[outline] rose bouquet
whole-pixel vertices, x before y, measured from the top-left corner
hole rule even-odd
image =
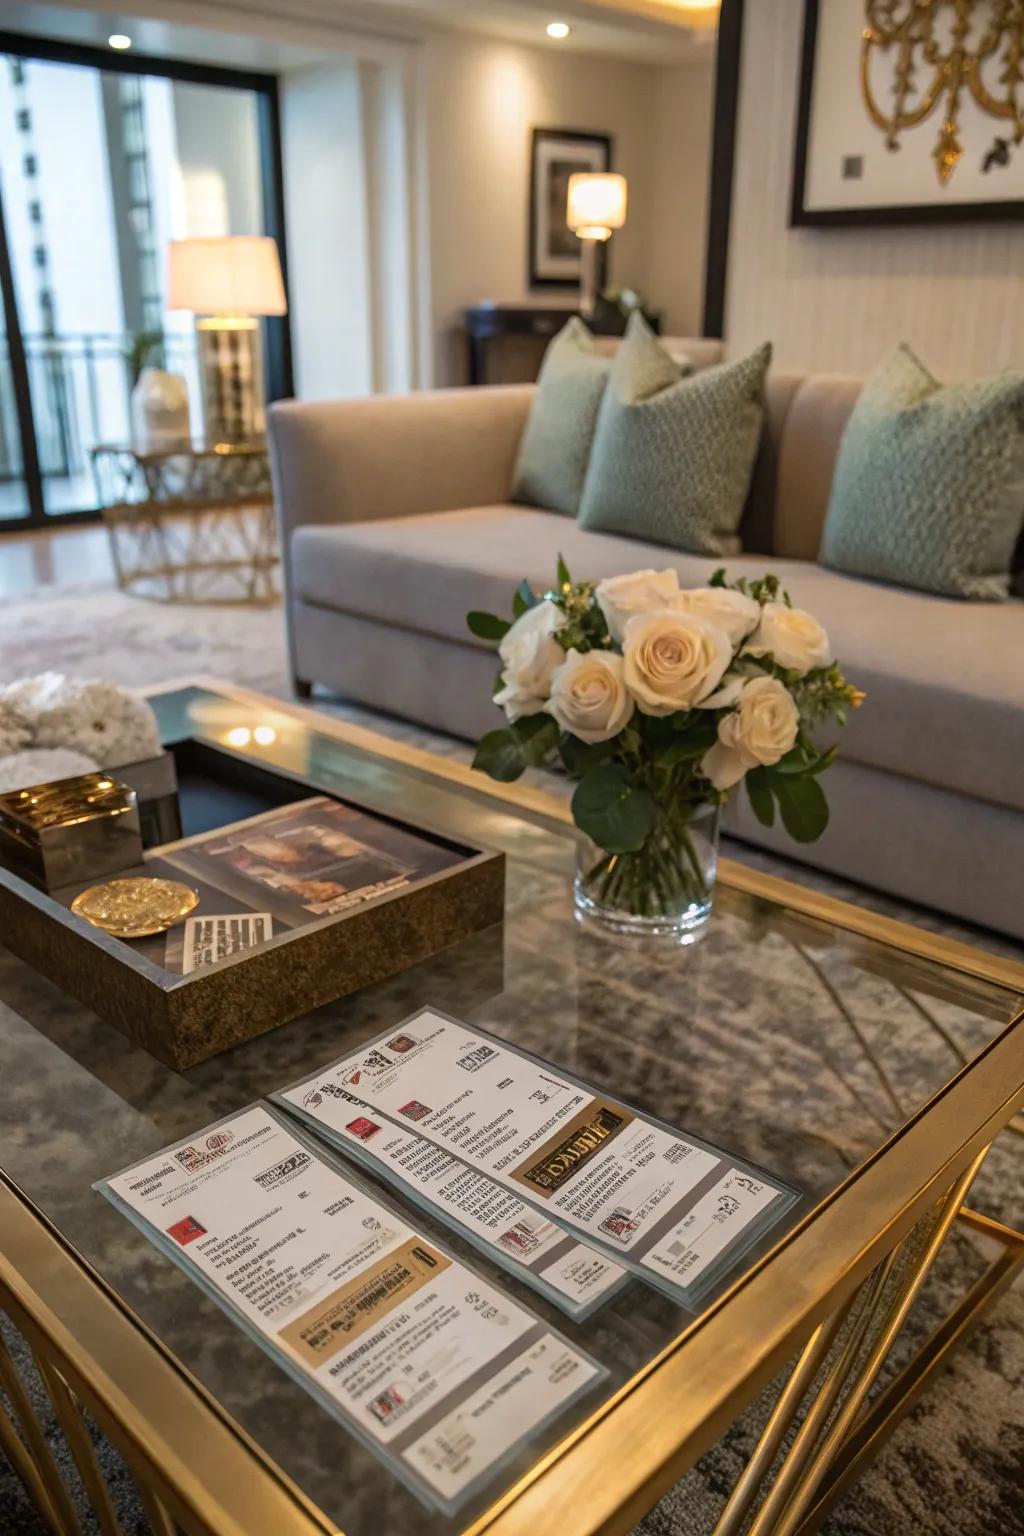
[[[818,778],[834,758],[836,747],[819,748],[816,729],[828,721],[844,724],[847,709],[863,700],[835,665],[826,631],[812,615],[794,607],[774,576],[729,582],[720,570],[705,587],[681,591],[676,572],[647,570],[600,581],[575,583],[560,560],[555,589],[539,595],[524,581],[514,594],[512,622],[477,611],[467,616],[473,634],[497,642],[502,667],[493,696],[509,722],[481,738],[473,765],[501,782],[517,779],[527,767],[558,761],[578,783],[571,805],[576,825],[587,837],[576,879],[577,907],[623,929],[664,932],[689,931],[701,925],[711,912],[719,808],[742,780],[757,819],[772,826],[777,811],[788,834],[801,843],[816,839],[827,826],[828,806]]]

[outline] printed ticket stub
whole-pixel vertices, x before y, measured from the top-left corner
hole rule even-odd
[[[191,917],[184,923],[182,973],[187,974],[200,967],[205,966],[269,940],[273,934],[272,916],[268,913],[242,913],[226,915],[219,914]]]
[[[610,1252],[622,1263],[682,1294],[711,1285],[751,1242],[797,1202],[798,1192],[698,1140],[687,1137],[483,1031],[470,1029],[429,1008],[328,1068],[319,1076],[347,1089],[397,1126],[414,1122],[416,1134],[513,1191],[558,1222]]]
[[[422,1495],[446,1507],[460,1500],[524,1438],[597,1380],[603,1369],[496,1288],[406,1225],[397,1214],[319,1156],[277,1112],[256,1104],[97,1185],[236,1316],[330,1409],[352,1426]]]
[[[360,1160],[370,1164],[392,1182],[426,1202],[445,1219],[456,1224],[485,1251],[549,1293],[556,1302],[577,1317],[582,1316],[628,1280],[628,1273],[613,1259],[582,1242],[496,1180],[462,1162],[415,1131],[396,1125],[342,1085],[340,1067],[323,1071],[273,1097]],[[414,1122],[423,1105],[407,1105],[404,1114]],[[400,1055],[404,1037],[394,1037],[391,1047]]]

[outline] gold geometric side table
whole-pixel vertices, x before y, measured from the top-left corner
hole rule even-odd
[[[278,554],[271,481],[266,441],[260,439],[244,442],[183,443],[146,451],[123,445],[99,445],[92,450],[93,469],[119,589],[166,602],[225,602],[268,603],[278,598],[275,576]]]

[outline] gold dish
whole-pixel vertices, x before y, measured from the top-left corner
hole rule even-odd
[[[121,938],[138,938],[163,932],[188,915],[199,903],[198,893],[182,883],[153,877],[131,877],[112,880],[80,892],[71,903],[71,910],[97,927]]]

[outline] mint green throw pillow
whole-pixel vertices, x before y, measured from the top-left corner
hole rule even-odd
[[[819,559],[836,570],[947,596],[997,600],[1007,597],[1015,546],[1024,520],[1024,373],[1010,373],[943,388],[905,345],[901,345],[868,380],[845,428],[839,451]]]
[[[615,532],[696,554],[731,555],[740,550],[738,532],[760,439],[765,375],[772,355],[769,343],[744,359],[685,374],[657,340],[639,314],[634,314],[613,364],[599,418],[578,521],[586,528]]]
[[[546,350],[516,466],[512,496],[515,501],[576,517],[600,407],[611,367],[611,358],[597,351],[589,328],[575,316],[557,333]]]

